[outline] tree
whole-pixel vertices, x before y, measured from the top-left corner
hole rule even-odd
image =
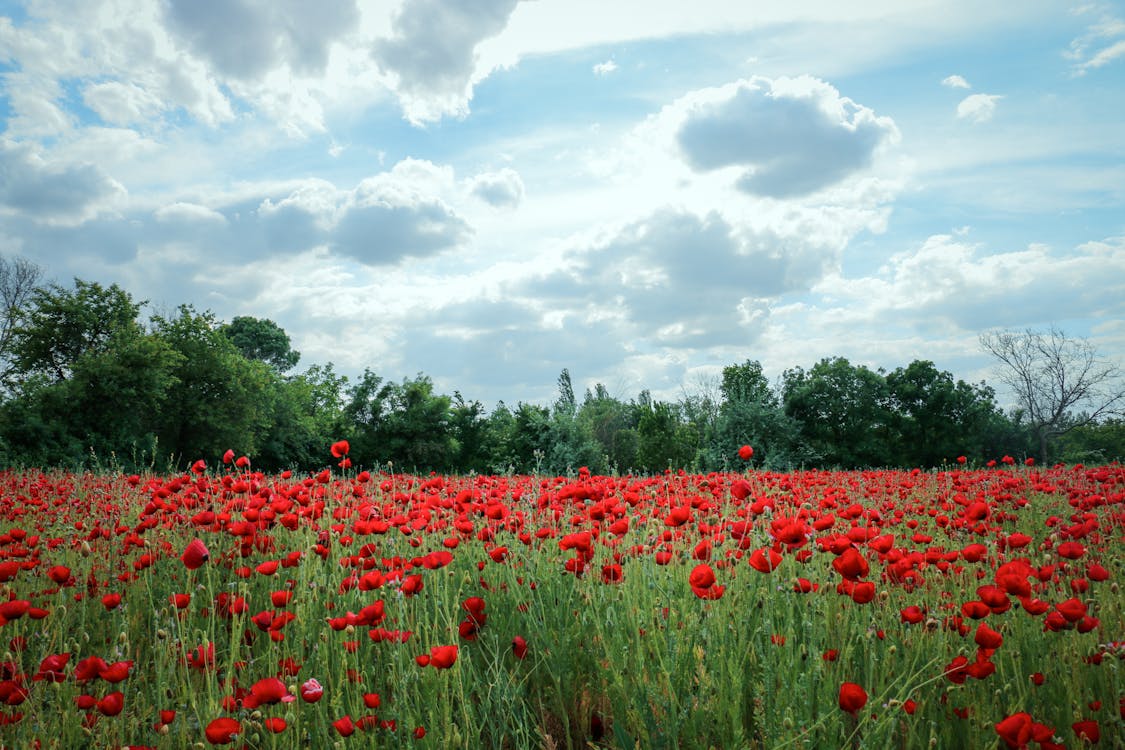
[[[1079,427],[1096,422],[1102,418],[1121,414],[1121,407],[1125,402],[1125,375],[1119,366],[1102,358],[1093,345],[1084,339],[1070,337],[1053,326],[1046,333],[1029,329],[1022,332],[1003,331],[981,334],[981,346],[1000,362],[1000,380],[1012,389],[1038,442],[1040,463],[1048,463],[1052,441]]]
[[[675,404],[653,400],[647,406],[641,406],[637,429],[637,460],[641,467],[651,472],[660,472],[668,468],[683,468],[689,466],[694,455],[698,438],[692,425],[683,422]]]
[[[456,444],[450,426],[451,397],[435,393],[433,383],[428,376],[420,373],[413,379],[403,379],[401,384],[390,383],[381,390],[385,405],[379,436],[378,455],[407,471],[444,470],[456,459]]]
[[[29,304],[34,292],[38,287],[42,274],[40,267],[23,258],[9,260],[0,255],[0,391],[5,389],[13,372],[10,354],[14,332]]]
[[[845,468],[888,465],[889,415],[886,405],[886,382],[882,375],[863,366],[853,366],[845,357],[824,358],[807,372],[798,367],[783,373],[783,398],[785,413],[799,422],[802,438],[825,464]]]
[[[897,368],[886,376],[890,407],[893,413],[896,438],[888,448],[888,460],[896,465],[936,466],[959,455],[982,455],[986,448],[983,441],[988,423],[999,415],[992,389],[982,383],[974,386],[953,378],[951,372],[939,371],[932,361],[915,360],[906,367]]]
[[[754,446],[756,460],[771,468],[781,468],[806,462],[809,457],[801,447],[800,429],[796,420],[786,413],[764,374],[759,361],[748,360],[742,364],[723,367],[721,389],[722,400],[719,410],[719,417],[711,447],[711,463],[726,468],[733,459],[735,450],[744,443]]]
[[[271,320],[239,315],[221,328],[223,332],[246,358],[265,362],[279,373],[283,373],[295,367],[300,357],[300,352],[292,350],[290,338],[286,332]]]
[[[608,459],[609,468],[626,469],[636,465],[636,450],[637,446],[635,414],[636,410],[626,403],[610,395],[604,383],[597,383],[593,391],[587,390],[578,414],[578,419],[598,443],[601,454]]]
[[[139,332],[138,314],[143,302],[137,304],[129,294],[115,284],[105,288],[97,283],[75,279],[73,291],[54,284],[33,290],[27,302],[27,311],[12,332],[12,352],[17,376],[44,374],[58,381],[68,379],[75,361],[85,354],[105,351],[115,335],[122,331]]]
[[[222,331],[211,311],[200,313],[189,305],[181,305],[175,315],[153,317],[154,334],[180,355],[178,366],[173,371],[175,380],[160,415],[159,445],[179,462],[221,456],[226,449],[234,449],[252,456],[256,454],[264,437],[272,427],[270,403],[272,388],[278,377],[264,362],[247,360]]]

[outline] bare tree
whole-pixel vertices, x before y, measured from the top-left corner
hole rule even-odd
[[[0,256],[0,392],[5,388],[11,373],[11,365],[9,350],[15,330],[33,292],[39,285],[42,275],[42,268],[24,258],[18,257],[12,260]]]
[[[1072,338],[1053,326],[1047,333],[1028,329],[1022,332],[1003,331],[981,334],[981,346],[1000,361],[1002,368],[1000,377],[1015,393],[1039,442],[1040,460],[1046,464],[1051,440],[1077,427],[1095,422],[1100,418],[1120,413],[1125,401],[1125,374],[1119,366],[1100,357],[1094,346],[1085,339]]]

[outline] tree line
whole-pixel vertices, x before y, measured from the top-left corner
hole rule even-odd
[[[328,465],[327,445],[346,438],[356,465],[416,472],[572,472],[582,465],[597,473],[724,470],[743,466],[735,452],[743,443],[754,446],[754,465],[769,468],[936,467],[964,459],[974,465],[1005,455],[1043,458],[1042,432],[1021,408],[1004,414],[987,383],[968,384],[922,359],[890,371],[872,370],[837,356],[787,370],[771,384],[756,359],[728,365],[713,382],[703,381],[676,400],[656,400],[647,389],[628,399],[611,394],[603,383],[576,395],[569,371],[560,372],[554,404],[499,403],[489,412],[480,401],[438,392],[427,374],[388,381],[369,368],[355,381],[337,373],[331,363],[293,372],[300,359],[285,331],[270,320],[246,316],[224,321],[189,304],[142,319],[142,303],[120,288],[76,279],[71,287],[42,283],[30,263],[0,259],[0,466],[59,466],[137,470],[183,468],[198,458],[214,459],[230,448],[251,456],[256,468],[312,470]],[[1052,458],[1093,462],[1113,459],[1125,453],[1125,425],[1117,419],[1088,420],[1067,413],[1052,434]]]

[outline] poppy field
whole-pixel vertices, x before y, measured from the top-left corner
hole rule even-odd
[[[1125,725],[1125,466],[1036,468],[1007,459],[982,469],[953,464],[942,471],[790,472],[676,473],[647,476],[426,476],[354,470],[344,441],[331,445],[334,466],[312,475],[263,474],[232,451],[171,476],[0,471],[0,745],[4,748],[336,748],[359,747],[506,748],[1041,748],[1122,747]]]

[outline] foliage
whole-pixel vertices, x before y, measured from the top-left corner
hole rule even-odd
[[[290,339],[287,333],[271,320],[237,315],[230,323],[221,327],[223,332],[247,359],[264,361],[279,373],[283,373],[295,367],[300,357],[300,353],[291,349]]]
[[[1112,372],[1088,347],[1062,338],[995,338],[1031,361],[1031,350],[1053,352],[1057,363],[1083,363],[1086,384],[1055,406],[1047,423],[1041,399],[1003,415],[988,384],[967,384],[923,359],[886,373],[836,357],[789,370],[772,386],[757,359],[729,365],[675,401],[657,400],[646,389],[626,401],[598,382],[578,401],[570,371],[560,371],[557,398],[550,406],[519,402],[512,408],[500,401],[490,413],[479,400],[442,394],[426,374],[389,382],[369,368],[353,383],[328,364],[286,376],[298,360],[287,333],[272,321],[242,315],[227,323],[187,305],[140,323],[142,305],[120,288],[76,279],[72,287],[40,286],[31,266],[3,264],[9,291],[1,354],[6,388],[0,388],[0,464],[140,467],[154,464],[183,467],[200,457],[220,455],[229,448],[251,455],[262,469],[319,469],[327,463],[319,447],[344,437],[370,469],[389,464],[406,471],[573,474],[584,467],[596,473],[662,472],[669,468],[722,472],[742,465],[735,453],[741,444],[755,447],[752,465],[772,469],[804,467],[946,466],[961,456],[976,466],[1003,455],[1044,459],[1049,437],[1065,460],[1091,462],[1121,457],[1119,422],[1106,418],[1112,399],[1099,411],[1074,412],[1063,407],[1107,390]]]

